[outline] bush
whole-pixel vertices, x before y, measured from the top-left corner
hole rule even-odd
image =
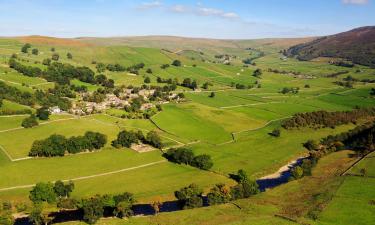
[[[172,63],[173,66],[180,67],[182,64],[180,60],[174,60]]]
[[[39,123],[38,122],[35,115],[33,114],[31,114],[31,115],[23,120],[21,125],[23,126],[21,127],[27,128],[31,128],[37,126],[38,126]]]
[[[48,109],[49,108],[43,107],[38,109],[37,108],[36,116],[41,120],[48,120],[50,115],[50,113]]]
[[[201,155],[195,156],[191,164],[193,166],[203,170],[208,170],[213,167],[213,163],[210,156],[205,154]]]
[[[280,133],[280,129],[275,129],[269,134],[272,136],[276,137],[280,137],[281,131]]]

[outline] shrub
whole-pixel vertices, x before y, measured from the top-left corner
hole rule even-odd
[[[39,123],[38,122],[35,115],[33,114],[31,114],[31,115],[23,120],[21,125],[23,126],[21,127],[27,128],[31,128],[37,126],[38,126]]]

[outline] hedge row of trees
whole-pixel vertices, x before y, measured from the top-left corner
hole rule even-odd
[[[184,164],[193,166],[203,170],[209,170],[214,165],[210,156],[205,154],[195,156],[191,149],[181,148],[177,148],[179,149],[169,149],[163,156],[169,160],[169,161],[180,164]]]
[[[33,157],[40,156],[49,157],[60,156],[64,156],[66,152],[71,154],[75,154],[86,150],[91,151],[97,150],[103,147],[107,143],[107,139],[106,135],[96,132],[87,131],[83,136],[75,136],[68,138],[64,136],[55,134],[43,140],[37,140],[33,142],[29,155]]]
[[[19,104],[31,106],[38,104],[45,107],[59,106],[59,108],[63,110],[67,110],[71,107],[71,103],[68,99],[40,90],[36,90],[35,93],[25,92],[19,90],[18,88],[10,86],[0,80],[0,98],[19,103]]]
[[[297,113],[291,118],[283,121],[282,125],[285,129],[289,129],[303,127],[319,128],[324,127],[329,127],[333,128],[336,126],[351,123],[356,123],[359,119],[363,119],[375,116],[375,108],[360,108],[362,109],[357,109],[350,111],[346,111],[340,112],[342,111],[333,112],[321,111],[302,113]]]
[[[163,146],[160,136],[154,131],[149,131],[146,135],[145,137],[142,132],[138,130],[139,131],[131,131],[123,130],[118,135],[116,140],[112,141],[112,145],[116,148],[126,147],[129,148],[134,142],[134,144],[138,144],[139,142],[143,143],[148,144],[156,148],[161,149]]]
[[[114,82],[112,79],[108,79],[105,75],[101,74],[96,76],[94,71],[87,67],[75,67],[69,64],[65,64],[57,62],[49,63],[47,69],[43,71],[38,67],[26,66],[20,63],[16,59],[12,58],[9,61],[9,66],[17,71],[22,74],[27,76],[34,77],[40,77],[44,78],[48,81],[55,82],[62,85],[70,84],[70,80],[77,79],[83,82],[102,85],[102,86],[112,88],[114,87]]]

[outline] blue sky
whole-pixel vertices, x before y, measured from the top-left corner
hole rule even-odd
[[[375,0],[237,0],[146,0],[142,1],[128,0],[0,0],[0,36],[37,35],[64,37],[97,36],[127,36],[150,35],[169,35],[193,37],[244,39],[276,37],[296,37],[326,35],[348,30],[360,26],[375,25]]]

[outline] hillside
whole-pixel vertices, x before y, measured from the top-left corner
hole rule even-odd
[[[350,31],[341,33],[334,35],[322,37],[307,43],[296,45],[287,50],[287,56],[296,56],[300,60],[310,60],[319,57],[333,57],[346,59],[358,64],[375,67],[375,26],[369,26],[354,29]]]

